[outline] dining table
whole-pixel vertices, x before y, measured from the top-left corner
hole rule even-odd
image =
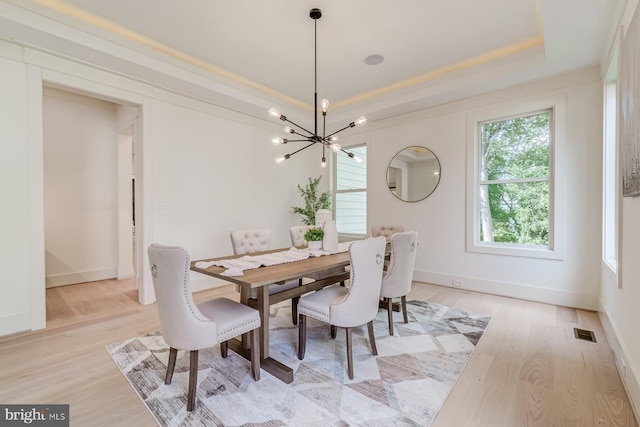
[[[261,368],[278,378],[286,383],[292,383],[294,376],[293,369],[270,356],[269,347],[269,305],[296,297],[349,279],[349,272],[344,269],[350,264],[350,256],[348,250],[348,245],[341,245],[341,252],[330,254],[317,253],[301,260],[243,270],[240,275],[229,275],[226,267],[209,264],[221,261],[239,259],[248,255],[233,255],[192,261],[190,265],[191,270],[239,285],[240,289],[240,302],[252,306],[258,310],[261,321],[261,326],[259,332],[259,340],[261,360]],[[243,336],[243,340],[233,339],[229,341],[229,347],[235,352],[245,358],[250,359],[249,343],[247,338]],[[276,284],[283,284],[292,280],[298,280],[299,286],[281,292],[269,294],[269,285]],[[286,251],[292,248],[281,248],[272,250],[250,253],[252,257]],[[308,277],[322,277],[316,280],[300,280]],[[257,298],[251,298],[253,288],[257,291]]]

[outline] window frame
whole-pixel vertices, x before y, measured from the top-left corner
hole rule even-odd
[[[367,142],[360,140],[347,145],[343,145],[343,150],[350,151],[362,147],[366,148],[367,155],[366,162],[366,187],[364,188],[365,197],[367,201],[367,205],[365,215],[365,232],[361,234],[359,233],[350,233],[338,232],[339,236],[349,239],[357,239],[365,237],[369,235],[369,219],[368,221],[369,197],[368,189],[369,183],[369,176],[370,170],[368,158],[369,154],[369,146]],[[331,160],[333,160],[331,183],[332,189],[332,204],[333,216],[336,220],[336,226],[337,224],[337,205],[336,201],[338,193],[362,192],[363,189],[337,190],[337,183],[338,163],[337,158],[338,154]]]
[[[470,112],[467,116],[467,204],[466,227],[466,251],[478,253],[548,259],[564,259],[564,234],[563,225],[560,220],[563,216],[563,198],[557,184],[561,178],[561,172],[556,167],[556,158],[562,150],[565,132],[566,101],[564,96],[552,96],[519,100],[491,106]],[[551,109],[550,126],[549,167],[549,242],[548,246],[500,242],[484,242],[480,240],[480,199],[479,194],[480,184],[481,124],[534,114]]]
[[[611,282],[616,284],[618,288],[622,288],[621,260],[622,252],[621,226],[622,220],[622,187],[620,141],[620,91],[618,77],[619,48],[622,38],[622,30],[614,44],[606,74],[603,79],[603,134],[602,138],[603,162],[602,225],[602,274]],[[611,99],[612,95],[616,99]]]

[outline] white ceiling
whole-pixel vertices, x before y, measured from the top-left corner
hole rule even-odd
[[[152,56],[166,60],[255,96],[260,101],[242,100],[262,111],[267,102],[274,103],[282,109],[312,109],[314,86],[313,50],[314,22],[309,16],[309,9],[316,7],[322,9],[323,17],[317,21],[318,47],[317,97],[330,99],[335,113],[346,115],[363,113],[374,119],[390,116],[574,69],[598,65],[606,55],[605,49],[615,30],[611,25],[624,0],[351,0],[347,1],[309,0],[231,0],[0,0]],[[19,19],[0,15],[0,36],[49,50],[54,50],[143,78],[220,103],[230,102],[231,96],[211,88],[207,90],[160,75],[158,71],[88,49],[62,37],[46,37],[46,30],[18,24]],[[383,55],[384,61],[378,65],[366,65],[363,60],[370,55]]]

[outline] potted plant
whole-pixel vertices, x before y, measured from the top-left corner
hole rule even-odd
[[[322,247],[322,241],[324,237],[324,230],[320,228],[316,227],[312,227],[305,232],[304,238],[308,243],[308,248],[311,250],[320,250]]]
[[[304,207],[292,207],[292,212],[300,215],[304,225],[315,225],[315,220],[316,212],[321,209],[329,209],[331,205],[330,192],[324,192],[318,195],[318,187],[322,176],[315,179],[308,177],[308,183],[304,188],[298,183],[298,190],[304,201]]]

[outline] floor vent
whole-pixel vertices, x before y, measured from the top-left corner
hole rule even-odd
[[[574,328],[574,334],[576,339],[580,339],[593,342],[595,343],[597,342],[595,336],[594,332],[589,330]]]

